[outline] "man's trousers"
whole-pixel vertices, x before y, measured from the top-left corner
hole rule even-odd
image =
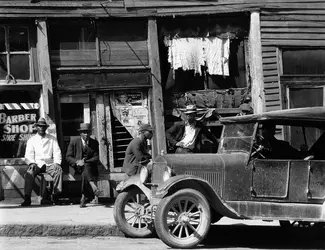
[[[62,192],[62,169],[60,165],[55,163],[52,164],[47,166],[48,165],[43,165],[42,168],[36,167],[29,167],[25,175],[25,185],[24,192],[25,190],[25,195],[29,196],[31,195],[35,177],[39,174],[42,173],[46,173],[50,175],[53,179],[53,187],[52,194],[57,194]]]

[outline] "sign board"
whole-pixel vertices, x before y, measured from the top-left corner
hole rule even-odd
[[[0,106],[0,158],[9,158],[24,157],[27,140],[36,132],[34,129],[34,124],[39,117],[39,103],[1,103]]]

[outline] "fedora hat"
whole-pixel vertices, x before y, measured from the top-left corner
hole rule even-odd
[[[79,127],[78,131],[91,131],[92,129],[91,124],[89,123],[81,123]]]
[[[184,114],[188,114],[197,113],[197,110],[196,105],[187,105],[184,111],[183,112]]]
[[[48,127],[49,125],[47,123],[45,118],[39,118],[39,120],[34,124],[35,126]]]

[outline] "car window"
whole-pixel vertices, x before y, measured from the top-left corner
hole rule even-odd
[[[222,144],[220,148],[220,150],[222,153],[234,151],[239,151],[250,152],[252,137],[246,137],[244,138],[225,138],[222,140]]]
[[[249,153],[251,149],[252,142],[254,137],[255,127],[255,123],[247,123],[243,124],[225,124],[223,133],[218,153],[235,152],[233,151],[240,152],[245,152]]]
[[[253,123],[246,123],[244,124],[226,124],[224,128],[223,138],[224,137],[239,137],[248,136],[252,136],[254,132],[255,124]]]

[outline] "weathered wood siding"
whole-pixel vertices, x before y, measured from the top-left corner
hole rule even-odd
[[[105,66],[148,66],[149,62],[148,56],[147,35],[147,23],[145,19],[133,19],[131,20],[105,20],[97,22],[97,28],[89,28],[89,25],[79,26],[74,26],[70,24],[70,28],[66,29],[63,21],[57,26],[48,25],[52,28],[51,36],[54,37],[62,33],[62,37],[56,37],[50,51],[52,66],[56,67],[83,66],[96,66],[100,65]],[[90,40],[80,42],[79,38],[74,35],[70,37],[69,32],[75,30],[87,27],[87,32],[92,33]],[[95,37],[98,36],[98,44],[96,47]],[[76,47],[73,49],[70,47]]]
[[[278,65],[278,57],[277,52],[279,48],[286,46],[325,46],[325,0],[235,0],[199,1],[145,0],[128,0],[96,1],[40,1],[37,3],[31,3],[27,0],[9,0],[0,2],[0,17],[39,17],[43,16],[48,17],[95,17],[99,18],[124,17],[155,16],[194,15],[203,15],[220,13],[249,12],[253,10],[261,10],[261,35],[262,45],[266,111],[281,109],[281,103],[279,83],[280,69]],[[134,47],[144,53],[145,44],[141,43],[135,42]],[[127,46],[121,47],[112,48],[117,51],[122,48],[122,50],[128,50]],[[130,60],[134,65],[134,58],[126,57],[124,61]],[[143,54],[145,61],[147,66],[147,55]]]
[[[284,47],[316,47],[325,46],[325,1],[297,1],[290,3],[284,2],[276,4],[277,5],[277,9],[265,8],[261,9],[261,35],[262,45],[263,67],[265,90],[265,99],[266,111],[282,109],[282,102],[280,92],[280,76],[281,72],[279,55],[277,55],[277,49],[280,49]]]

